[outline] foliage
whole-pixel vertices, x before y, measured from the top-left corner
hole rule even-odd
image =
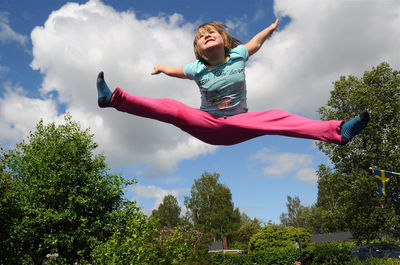
[[[322,265],[335,264],[340,265],[345,264],[351,260],[350,254],[352,249],[356,245],[353,243],[325,243],[323,244],[319,244],[315,245],[313,252],[313,258],[312,265]]]
[[[17,264],[17,252],[14,246],[15,242],[13,242],[12,234],[14,223],[13,225],[14,220],[20,219],[21,215],[21,211],[18,206],[18,197],[16,183],[11,177],[5,170],[5,155],[2,151],[0,158],[0,232],[0,264]]]
[[[104,156],[100,155],[93,155],[93,151],[97,146],[93,141],[93,137],[88,130],[84,130],[67,115],[64,124],[57,126],[53,123],[45,126],[41,120],[37,125],[35,131],[31,132],[27,140],[17,144],[15,149],[8,152],[4,161],[12,185],[11,196],[16,203],[18,216],[6,214],[6,218],[11,218],[12,226],[10,233],[10,238],[14,253],[18,253],[19,263],[29,263],[40,264],[45,258],[47,254],[58,253],[60,260],[64,259],[70,264],[77,262],[89,262],[91,250],[95,240],[106,240],[110,235],[110,229],[114,222],[114,211],[124,206],[125,202],[123,198],[124,186],[131,184],[121,177],[108,173]]]
[[[247,249],[248,244],[250,241],[251,237],[260,231],[261,227],[260,223],[262,223],[256,218],[254,218],[241,225],[237,232],[237,242],[243,243],[242,244],[238,244],[238,247],[233,247],[231,248],[238,249]]]
[[[372,258],[362,262],[357,259],[358,258],[354,258],[347,264],[350,265],[400,265],[400,260],[392,258]]]
[[[157,242],[159,251],[157,264],[173,265],[176,264],[208,264],[210,263],[208,252],[208,246],[210,242],[210,237],[195,229],[188,225],[182,225],[184,226],[179,226],[173,229],[169,228],[165,228],[160,231],[160,236]]]
[[[400,237],[400,178],[394,176],[390,181],[386,197],[376,196],[376,186],[373,175],[367,170],[372,164],[382,169],[399,172],[400,166],[400,71],[392,70],[387,63],[382,63],[370,71],[366,71],[361,78],[350,76],[346,78],[342,76],[338,81],[334,82],[334,89],[326,106],[319,108],[323,120],[338,119],[348,120],[357,115],[364,109],[369,109],[372,118],[366,129],[348,144],[344,146],[339,146],[322,143],[318,143],[319,148],[329,157],[334,166],[338,182],[336,186],[332,179],[330,187],[332,191],[331,198],[336,197],[339,204],[336,209],[328,209],[328,215],[340,218],[343,217],[348,227],[359,241],[365,239],[369,240],[384,232]],[[333,224],[335,229],[339,227],[343,228],[343,224]],[[319,177],[324,178],[328,174],[323,174]]]
[[[173,228],[174,227],[181,223],[180,214],[181,213],[181,209],[177,200],[175,196],[171,195],[168,195],[164,197],[163,202],[159,205],[158,209],[154,209],[152,212],[152,216],[159,221],[160,228],[165,227]]]
[[[268,224],[268,225],[263,227],[259,232],[252,237],[249,243],[249,251],[254,252],[262,251],[266,250],[289,247],[294,247],[296,243],[296,236],[300,239],[302,248],[306,248],[306,242],[309,242],[311,235],[307,230],[303,228],[285,227],[281,225]]]
[[[341,175],[339,171],[334,172],[329,168],[324,165],[320,165],[317,172],[318,178],[318,196],[316,205],[320,212],[321,223],[320,224],[320,233],[327,233],[343,231],[348,231],[349,226],[345,219],[344,204],[348,201],[342,196],[338,196],[348,189],[348,185],[352,180],[351,176],[347,175]]]
[[[177,227],[173,229],[167,227],[159,231],[157,222],[152,218],[148,218],[133,205],[130,210],[125,210],[120,213],[120,219],[114,229],[114,233],[107,242],[99,244],[93,252],[93,256],[94,264],[114,264],[118,265],[133,264],[146,264],[150,265],[155,264],[163,265],[184,264],[209,264],[208,246],[210,241],[209,237],[187,225]]]
[[[211,174],[206,172],[202,174],[201,179],[197,179],[191,189],[191,197],[185,197],[185,205],[188,210],[188,214],[190,219],[196,228],[206,233],[211,233],[215,240],[221,240],[224,235],[230,236],[240,227],[240,214],[238,208],[235,209],[232,200],[232,195],[229,188],[219,183],[219,174],[217,173]]]
[[[321,233],[322,229],[322,218],[321,209],[315,205],[311,205],[311,206],[304,207],[303,211],[302,212],[299,217],[300,221],[304,224],[304,228],[305,228],[313,234],[316,234]]]
[[[244,255],[242,254],[226,254],[216,253],[211,255],[211,264],[214,265],[224,264],[225,265],[251,265],[255,264],[266,265],[281,265],[294,264],[294,262],[300,260],[300,255],[299,250],[293,247],[288,247],[286,248],[278,248]]]
[[[292,198],[291,196],[287,196],[287,200],[288,202],[286,204],[288,213],[283,213],[281,214],[280,219],[281,223],[285,226],[304,227],[305,225],[303,221],[300,217],[303,212],[305,208],[301,203],[301,202],[298,196],[296,196]]]
[[[133,202],[128,207],[118,212],[118,217],[113,229],[113,234],[105,243],[99,242],[97,245],[92,254],[94,264],[113,264],[117,265],[134,264],[157,264],[158,255],[157,254],[158,246],[154,243],[158,235],[157,224],[153,218],[148,218],[141,212],[139,210]]]
[[[360,174],[353,178],[355,178],[349,185],[348,189],[342,192],[341,196],[346,202],[343,206],[345,214],[344,218],[345,222],[349,224],[353,236],[359,243],[363,240],[369,242],[374,239],[378,239],[385,235],[392,230],[392,222],[394,213],[392,208],[385,203],[385,197],[376,194],[376,184],[374,179],[368,174]]]

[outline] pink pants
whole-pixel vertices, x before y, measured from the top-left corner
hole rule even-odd
[[[335,120],[327,121],[317,121],[304,118],[298,115],[292,114],[282,110],[275,109],[259,112],[249,112],[226,117],[218,117],[198,109],[190,107],[180,102],[166,98],[154,99],[130,95],[119,88],[114,91],[110,106],[118,110],[142,117],[149,118],[172,124],[184,131],[206,143],[216,145],[233,145],[259,136],[268,135],[278,135],[319,140],[331,143],[340,144],[341,139],[340,130],[340,125],[344,122]]]

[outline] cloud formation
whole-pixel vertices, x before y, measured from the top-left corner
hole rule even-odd
[[[199,101],[195,84],[188,81],[175,80],[164,76],[150,76],[153,66],[162,63],[174,65],[180,65],[194,60],[192,41],[193,26],[184,22],[181,15],[175,14],[165,17],[152,17],[142,20],[137,19],[133,11],[119,12],[97,0],[92,0],[85,4],[69,3],[51,14],[44,25],[33,30],[32,37],[34,59],[31,65],[33,69],[38,70],[44,74],[44,80],[40,91],[43,97],[56,90],[61,103],[67,104],[67,111],[86,126],[90,126],[95,133],[96,139],[111,165],[147,164],[147,176],[155,176],[167,172],[172,172],[179,161],[196,157],[201,154],[214,151],[215,147],[204,144],[170,125],[121,113],[111,109],[99,109],[97,105],[97,94],[95,85],[97,73],[103,69],[108,85],[113,88],[118,86],[135,95],[151,97],[169,97],[193,106],[198,106]]]
[[[39,119],[59,122],[63,113],[59,113],[59,103],[65,104],[67,111],[85,127],[91,127],[102,152],[104,152],[111,166],[147,165],[147,176],[156,176],[174,170],[179,161],[215,151],[216,147],[204,144],[170,125],[121,113],[111,109],[98,109],[95,81],[98,72],[103,70],[108,84],[113,88],[118,86],[135,95],[151,97],[170,97],[197,108],[200,103],[198,90],[194,82],[169,78],[163,75],[151,76],[153,66],[159,64],[182,65],[194,61],[192,42],[195,25],[186,21],[182,15],[176,14],[138,19],[134,11],[119,12],[97,0],[90,0],[85,4],[69,3],[51,13],[44,25],[36,27],[31,34],[33,60],[30,66],[43,74],[43,82],[40,90],[41,98],[32,99],[26,96],[22,88],[7,83],[0,102],[0,137],[2,143],[17,141],[28,132]],[[387,61],[395,68],[400,68],[400,26],[400,7],[397,0],[377,1],[328,1],[311,0],[296,2],[285,0],[276,0],[274,6],[275,13],[278,17],[289,16],[291,21],[283,28],[279,28],[259,52],[250,59],[246,72],[247,80],[249,109],[253,111],[280,108],[312,118],[318,118],[314,110],[326,103],[334,80],[338,79],[340,75],[358,75],[383,61]],[[270,168],[275,175],[291,171],[299,164],[288,160],[301,160],[307,164],[312,158],[302,155],[280,153],[277,158],[269,158]],[[6,13],[0,13],[0,41],[11,40],[24,44],[27,38],[11,30]],[[230,18],[229,22],[239,33],[242,29],[237,22],[239,18]],[[305,169],[297,175],[306,182],[310,172]],[[260,20],[265,14],[259,11],[254,19]],[[274,21],[265,21],[266,26]]]
[[[273,178],[282,178],[287,176],[288,174],[295,173],[296,178],[297,178],[302,182],[311,184],[315,184],[317,180],[317,177],[313,168],[309,167],[313,165],[313,159],[311,155],[294,153],[278,152],[272,149],[268,148],[264,148],[259,151],[253,155],[251,159],[256,160],[260,162],[265,165],[263,169],[263,174],[268,177]]]
[[[271,38],[254,57],[247,69],[248,93],[250,110],[263,110],[267,108],[281,108],[291,112],[299,113],[311,118],[318,118],[315,112],[319,107],[326,104],[333,82],[343,75],[359,75],[384,61],[388,62],[393,68],[400,69],[400,54],[398,50],[400,43],[400,6],[397,0],[377,1],[355,1],[333,0],[327,1],[309,0],[303,1],[275,0],[274,5],[274,11],[277,17],[290,17],[290,23],[273,34]]]
[[[8,13],[4,12],[0,12],[0,41],[4,43],[6,42],[15,41],[21,45],[25,45],[26,44],[28,39],[27,36],[25,36],[16,32],[10,27],[8,17]]]
[[[137,185],[133,187],[133,191],[136,196],[148,199],[156,199],[155,203],[151,209],[145,209],[146,213],[146,214],[150,215],[153,209],[157,209],[159,205],[163,202],[164,197],[168,195],[172,195],[178,198],[178,196],[183,195],[189,193],[189,189],[170,190],[166,190],[155,186],[153,185],[148,186],[142,185]],[[184,205],[180,205],[182,211],[180,212],[182,213],[186,212],[186,207],[185,209]]]

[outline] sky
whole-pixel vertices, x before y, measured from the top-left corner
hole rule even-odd
[[[208,21],[219,21],[227,24],[230,33],[245,43],[260,31],[269,26],[278,17],[281,21],[277,29],[258,52],[249,59],[246,69],[249,110],[256,111],[278,108],[313,119],[319,119],[317,109],[327,103],[335,80],[348,75],[362,76],[364,72],[385,61],[394,69],[400,70],[400,0],[305,0],[301,1],[279,0],[216,1],[146,0],[98,0],[80,1],[42,0],[0,0],[0,143],[3,148],[12,148],[28,136],[39,120],[61,124],[66,113],[95,135],[96,153],[103,153],[111,172],[120,174],[128,179],[134,178],[139,182],[126,191],[126,198],[137,201],[147,215],[158,206],[166,194],[175,194],[184,212],[184,196],[190,196],[190,188],[204,172],[220,173],[220,182],[230,188],[235,206],[252,218],[279,223],[279,216],[286,211],[287,196],[298,196],[305,207],[316,203],[318,192],[316,170],[321,163],[329,164],[328,158],[316,148],[314,141],[277,136],[264,136],[233,146],[214,146],[203,143],[171,125],[122,113],[112,109],[100,109],[97,105],[96,78],[98,71],[104,71],[107,83],[111,88],[119,87],[134,95],[156,98],[166,97],[178,100],[193,107],[200,107],[200,94],[194,81],[177,79],[162,75],[152,76],[153,66],[160,64],[180,66],[194,61],[193,38],[196,27]]]

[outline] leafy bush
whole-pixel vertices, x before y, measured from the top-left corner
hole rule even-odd
[[[387,258],[375,258],[367,259],[366,261],[362,262],[357,258],[353,258],[345,265],[400,265],[400,260],[391,258],[385,259]]]
[[[272,224],[268,224],[268,225],[264,227],[256,234],[252,237],[249,243],[249,252],[255,252],[262,251],[277,248],[294,247],[296,243],[295,235],[300,238],[302,248],[305,248],[311,236],[311,235],[307,230],[303,228],[285,227]]]
[[[300,254],[299,250],[293,247],[286,248],[282,248],[272,249],[265,251],[255,253],[251,253],[246,255],[238,254],[226,254],[218,253],[212,254],[211,259],[211,264],[214,265],[221,264],[228,265],[245,265],[249,264],[276,265],[281,265],[294,264],[294,262],[300,260]]]
[[[64,124],[58,125],[51,123],[46,125],[41,120],[26,139],[16,145],[14,149],[7,151],[0,160],[1,164],[0,220],[1,224],[0,249],[0,264],[42,264],[46,259],[47,254],[55,253],[59,255],[57,262],[62,263],[64,259],[67,264],[90,262],[90,255],[96,240],[103,241],[107,240],[111,234],[110,229],[114,221],[114,212],[125,207],[124,189],[132,183],[118,175],[109,173],[104,156],[95,152],[97,145],[93,140],[94,136],[90,133],[89,129],[82,129],[78,123],[73,121],[71,115],[65,115]]]
[[[210,238],[201,232],[192,228],[191,226],[187,225],[179,226],[173,229],[169,228],[165,228],[160,231],[160,236],[155,243],[158,244],[159,253],[158,264],[172,265],[175,264],[210,264],[210,257],[208,254],[208,246],[210,242]]]
[[[133,204],[118,213],[119,216],[118,221],[113,228],[113,234],[109,240],[103,243],[99,242],[92,254],[93,264],[112,264],[116,265],[135,264],[155,264],[154,262],[157,258],[156,248],[153,242],[158,233],[157,226],[153,219],[147,217]]]
[[[215,253],[211,254],[211,265],[253,265],[254,263],[252,260],[252,254],[248,254],[246,255],[242,254],[238,254],[226,253],[225,254],[221,253]]]
[[[340,265],[348,263],[351,259],[350,255],[352,248],[356,245],[353,243],[327,243],[323,244],[316,244],[313,253],[313,260],[312,264],[314,265],[335,264]]]

